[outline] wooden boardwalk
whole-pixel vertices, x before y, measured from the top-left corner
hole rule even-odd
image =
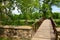
[[[44,20],[42,24],[40,26],[36,33],[31,40],[55,40],[55,36],[54,31],[52,25],[51,20],[47,19],[45,20]]]

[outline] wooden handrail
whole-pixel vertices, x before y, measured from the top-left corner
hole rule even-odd
[[[39,19],[40,20],[32,24],[34,31],[36,32],[39,27],[46,18],[44,17],[43,17]],[[35,26],[38,25],[38,27]]]
[[[51,17],[49,18],[51,21],[54,32],[56,35],[56,39],[54,40],[57,40],[58,36],[55,23]]]

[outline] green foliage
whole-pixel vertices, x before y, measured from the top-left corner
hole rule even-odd
[[[57,25],[57,27],[60,27],[60,19],[54,19],[54,21]]]
[[[8,25],[21,25],[25,24],[23,25],[27,24],[25,22],[33,24],[32,23],[34,22],[28,22],[28,20],[33,20],[41,18],[42,16],[47,18],[52,17],[55,19],[59,19],[60,18],[60,14],[58,13],[52,13],[52,9],[51,6],[55,5],[59,7],[60,5],[59,6],[60,2],[59,4],[60,0],[53,0],[55,1],[51,0],[43,0],[43,4],[40,3],[41,0],[0,0],[0,18],[1,24]],[[19,8],[17,9],[18,11],[21,10],[21,14],[17,15],[13,15],[12,12],[12,10],[16,9],[15,8],[15,7]],[[24,21],[19,21],[21,20],[26,20]],[[4,4],[2,4],[3,1]],[[4,12],[4,10],[5,10],[5,11]]]
[[[42,14],[36,12],[32,14],[32,18],[35,19],[39,19],[40,18]]]
[[[19,3],[18,5],[17,3],[17,7],[21,9],[22,13],[27,13],[32,9],[30,9],[32,5],[32,0],[16,0],[18,4]]]
[[[59,19],[60,17],[60,13],[56,13],[58,12],[54,13],[53,12],[52,17],[55,19]]]

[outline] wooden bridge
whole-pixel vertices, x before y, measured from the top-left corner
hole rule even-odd
[[[19,27],[7,27],[7,26],[6,27],[0,27],[0,37],[6,37],[9,38],[9,37],[12,38],[12,40],[15,40],[16,39],[17,40],[18,39],[18,40],[30,40],[31,39],[31,40],[60,40],[59,38],[60,38],[59,34],[60,35],[60,28],[57,28],[57,29],[59,29],[59,30],[56,30],[56,27],[55,24],[51,18],[50,19],[45,19],[44,18],[40,20],[39,22],[37,22],[39,27],[37,31],[35,30],[35,32],[32,29],[31,27],[27,27],[28,26],[20,27],[20,26]],[[27,35],[27,34],[29,34]],[[40,25],[40,26],[39,25]],[[35,28],[35,27],[34,27]],[[34,34],[34,35],[33,34]],[[59,37],[59,38],[58,38]]]
[[[44,20],[40,26],[35,34],[31,40],[57,40],[56,37],[57,37],[56,33],[55,24],[54,24],[52,19],[48,19]]]

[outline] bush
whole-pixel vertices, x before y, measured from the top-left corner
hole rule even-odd
[[[60,27],[60,19],[54,19],[54,20],[58,27],[59,25]]]

